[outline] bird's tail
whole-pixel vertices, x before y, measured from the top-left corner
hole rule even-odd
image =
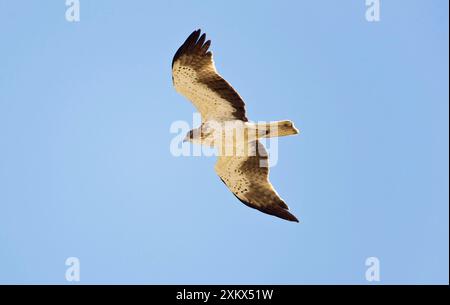
[[[299,130],[295,127],[292,121],[288,120],[284,120],[282,121],[278,121],[267,123],[257,123],[256,126],[258,131],[257,134],[262,138],[277,137],[293,135],[298,134]]]

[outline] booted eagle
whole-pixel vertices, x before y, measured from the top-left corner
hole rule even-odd
[[[202,123],[199,128],[192,130],[187,134],[185,140],[193,143],[206,144],[219,148],[220,153],[214,170],[233,194],[244,204],[265,213],[279,217],[286,220],[298,222],[297,218],[288,211],[288,207],[275,190],[269,180],[268,156],[264,146],[257,140],[264,137],[285,136],[299,133],[291,121],[281,121],[266,123],[251,123],[246,116],[244,101],[232,86],[218,74],[215,67],[212,54],[209,48],[211,43],[199,29],[192,33],[175,53],[172,63],[172,77],[174,86],[177,91],[191,101],[201,114]],[[230,146],[232,153],[224,153],[224,149],[229,151]],[[243,134],[239,139],[235,134]],[[233,129],[232,137],[228,131]]]

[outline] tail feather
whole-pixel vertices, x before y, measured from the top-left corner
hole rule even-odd
[[[288,120],[282,120],[284,121],[279,121],[267,123],[258,123],[257,125],[258,133],[259,137],[267,138],[272,137],[278,137],[285,136],[294,135],[299,133],[299,131],[294,125],[292,121]]]

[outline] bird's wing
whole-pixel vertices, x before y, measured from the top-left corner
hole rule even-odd
[[[203,33],[200,37],[200,29],[192,33],[178,50],[174,56],[172,63],[172,77],[174,86],[177,91],[191,101],[201,114],[203,121],[210,120],[220,121],[229,120],[237,120],[248,121],[245,114],[245,105],[242,99],[232,86],[217,73],[214,63],[212,53],[208,49],[210,45],[210,40],[205,42],[206,37]]]
[[[262,212],[269,214],[291,221],[298,222],[297,218],[289,212],[286,203],[282,200],[274,189],[268,178],[269,174],[268,159],[267,153],[264,146],[258,141],[248,143],[253,146],[250,151],[254,151],[253,156],[220,156],[215,166],[215,170],[222,180],[236,197],[242,202],[248,206],[259,210]]]

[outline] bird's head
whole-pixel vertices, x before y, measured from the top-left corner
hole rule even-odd
[[[195,144],[205,145],[206,144],[210,142],[206,141],[209,139],[212,134],[212,132],[203,126],[200,127],[192,130],[188,132],[183,140],[183,142],[189,142]]]
[[[186,135],[183,140],[183,142],[193,142],[194,140],[194,130],[190,130]]]

